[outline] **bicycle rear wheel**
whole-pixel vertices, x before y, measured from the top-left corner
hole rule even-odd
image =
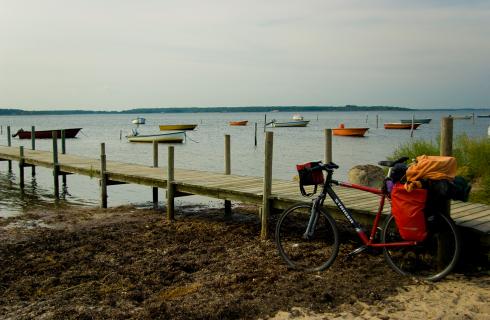
[[[318,210],[318,218],[314,228],[314,233],[309,237],[304,236],[309,222],[312,206],[311,204],[296,204],[285,210],[279,219],[276,226],[275,239],[278,250],[280,255],[283,259],[291,268],[306,271],[320,271],[325,269],[331,265],[337,256],[339,248],[339,240],[338,231],[335,222],[331,216],[322,210]]]
[[[403,275],[409,275],[432,281],[436,281],[441,279],[451,272],[458,260],[461,248],[459,233],[452,219],[442,214],[433,215],[434,220],[427,223],[428,234],[425,240],[415,246],[389,247],[384,247],[384,256],[389,265],[396,271]],[[382,241],[387,243],[392,242],[403,241],[399,233],[393,216],[389,216],[385,224],[382,234]]]

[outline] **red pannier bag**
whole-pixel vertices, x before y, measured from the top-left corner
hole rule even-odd
[[[295,165],[298,172],[300,190],[303,196],[310,196],[316,193],[318,184],[324,184],[324,176],[322,170],[317,170],[313,171],[308,169],[316,167],[320,165],[321,161],[311,162]],[[314,185],[314,189],[312,193],[307,193],[303,187],[308,185]]]
[[[392,213],[401,236],[404,240],[411,241],[423,241],[427,235],[424,211],[425,205],[427,198],[427,189],[415,189],[409,192],[405,189],[404,185],[400,183],[396,183],[393,188],[391,194],[391,199]]]

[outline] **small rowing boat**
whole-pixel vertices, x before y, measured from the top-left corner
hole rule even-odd
[[[167,125],[159,125],[159,127],[160,131],[177,130],[194,130],[197,126],[197,124],[171,124]]]
[[[284,122],[279,122],[275,120],[274,120],[269,123],[272,127],[305,127],[308,125],[309,121],[310,120],[296,120]]]
[[[490,118],[490,114],[488,115],[477,115],[478,118]]]
[[[242,120],[240,121],[230,121],[229,124],[231,126],[246,126],[248,122],[248,120]]]
[[[384,126],[385,129],[410,129],[412,128],[412,124],[410,123],[385,123]],[[413,129],[417,129],[421,124],[419,123],[413,123]]]
[[[58,139],[59,138],[61,138],[62,132],[61,134],[62,129],[57,129],[55,130],[43,130],[39,131],[39,130],[34,131],[34,137],[37,139],[48,139],[52,138],[52,131],[56,131]],[[17,137],[20,139],[31,139],[31,131],[24,131],[21,127],[16,133],[11,136],[13,137]],[[65,134],[65,138],[75,138],[78,133],[82,128],[72,128],[68,129],[63,129],[63,130]]]
[[[345,128],[344,124],[340,124],[338,128],[336,128],[332,129],[332,131],[333,135],[342,136],[365,137],[364,136],[366,132],[367,132],[369,128]]]
[[[451,117],[455,120],[468,120],[472,119],[472,115],[460,116],[453,116],[449,115],[449,117]]]
[[[185,139],[186,135],[185,131],[178,131],[174,132],[164,133],[149,135],[141,135],[136,132],[131,135],[127,136],[128,142],[140,142],[151,143],[155,141],[159,143],[182,143]]]

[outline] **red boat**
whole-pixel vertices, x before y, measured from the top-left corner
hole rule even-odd
[[[61,139],[61,129],[57,129],[59,130],[52,130],[34,131],[36,140],[37,139],[48,139],[52,138],[52,132],[55,131],[57,132],[57,137]],[[19,139],[31,139],[31,131],[24,131],[23,129],[19,129],[16,133],[11,136],[14,137],[18,136]],[[65,138],[75,138],[78,133],[82,128],[72,128],[70,129],[64,129],[65,134]]]
[[[248,120],[242,120],[240,121],[230,121],[229,124],[231,126],[246,126],[248,122]]]
[[[338,128],[336,128],[332,129],[333,135],[344,136],[363,137],[369,128],[345,128],[344,124],[340,124]]]

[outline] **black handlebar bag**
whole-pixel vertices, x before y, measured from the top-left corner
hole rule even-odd
[[[322,161],[317,161],[315,162],[309,162],[301,164],[297,164],[296,167],[299,177],[299,184],[300,190],[302,195],[307,197],[311,196],[317,192],[317,186],[324,183],[325,179],[324,178],[323,171],[319,167]],[[314,189],[312,193],[306,193],[304,186],[314,186]],[[313,170],[315,168],[319,169]]]

